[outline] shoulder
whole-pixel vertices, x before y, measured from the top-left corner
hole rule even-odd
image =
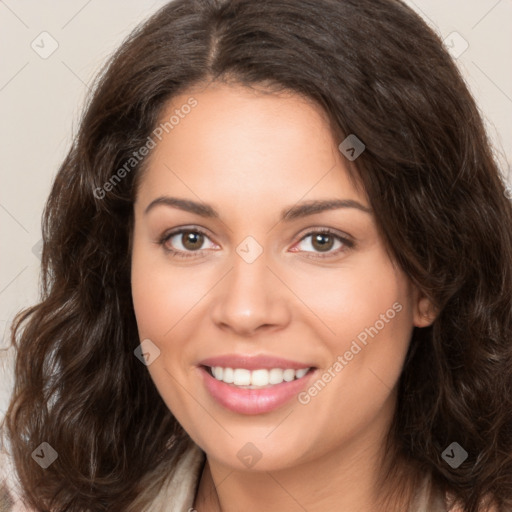
[[[452,512],[465,512],[462,506],[454,503],[455,499],[455,494],[448,492],[446,494],[445,500],[447,508],[447,511]],[[502,509],[498,509],[497,505],[494,505],[487,500],[483,500],[479,505],[479,509],[483,512],[506,512]]]
[[[157,508],[151,508],[149,512],[156,512],[174,510],[187,510],[192,509],[198,484],[206,458],[205,453],[193,442],[176,465],[175,469],[170,477],[166,482],[157,500]],[[160,503],[166,503],[167,507],[160,509]],[[172,509],[167,508],[172,503]]]
[[[414,497],[407,512],[447,512],[447,506],[445,496],[433,485],[431,472],[423,477],[415,491]]]
[[[12,512],[14,505],[14,501],[5,482],[0,480],[0,511],[5,512]]]
[[[6,478],[0,479],[0,512],[35,512],[33,509],[28,507],[21,499],[16,491],[14,487]]]
[[[173,470],[165,480],[163,487],[148,508],[144,508],[144,512],[163,512],[180,511],[192,509],[199,480],[206,458],[205,454],[196,444],[192,442],[176,463]],[[0,450],[0,512],[37,512],[35,508],[30,507],[22,500],[18,482],[15,478],[14,468],[9,456],[6,452]]]
[[[4,451],[0,451],[0,512],[37,512],[32,508],[28,507],[21,498],[18,485],[14,478],[14,468],[8,454]]]
[[[407,512],[465,512],[463,507],[455,502],[455,494],[449,491],[445,493],[433,484],[432,474],[426,474],[423,478],[416,490],[412,504]],[[483,499],[478,509],[482,512],[505,512],[505,509],[500,509],[489,499]]]
[[[179,450],[180,456],[173,456],[160,468],[161,482],[157,483],[160,477],[154,474],[150,475],[146,486],[141,486],[154,495],[149,503],[142,495],[130,506],[129,511],[158,512],[180,512],[192,510],[199,481],[206,459],[206,454],[190,438],[184,450]],[[150,487],[156,484],[157,492],[153,493]]]

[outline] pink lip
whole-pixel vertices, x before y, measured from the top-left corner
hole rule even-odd
[[[213,357],[200,361],[199,365],[212,367],[219,366],[225,368],[236,368],[252,370],[277,368],[286,369],[298,369],[315,367],[310,363],[305,363],[294,361],[272,356],[262,355],[257,356],[233,354],[229,354],[221,356]]]
[[[249,389],[239,388],[231,384],[227,384],[214,378],[204,366],[200,366],[199,370],[206,388],[212,397],[222,406],[234,412],[249,415],[263,414],[274,410],[286,403],[290,400],[306,387],[312,376],[316,374],[316,370],[311,370],[303,377],[290,382],[284,382],[267,388],[257,389]],[[271,367],[276,368],[283,367],[278,365]],[[224,366],[219,363],[214,366]],[[240,368],[240,366],[235,366],[235,368]],[[302,366],[303,369],[308,366]]]

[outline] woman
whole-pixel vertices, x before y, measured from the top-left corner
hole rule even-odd
[[[512,505],[512,369],[511,365],[512,211],[475,103],[440,40],[411,9],[396,0],[277,0],[273,2],[181,0],[168,4],[127,40],[101,75],[75,141],[55,181],[44,216],[43,301],[18,317],[13,337],[17,347],[16,386],[4,426],[26,503],[37,511],[244,510],[459,511],[510,510]]]

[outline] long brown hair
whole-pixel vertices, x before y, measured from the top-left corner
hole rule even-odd
[[[12,340],[17,350],[15,386],[3,429],[10,444],[15,467],[29,503],[42,510],[114,512],[149,503],[158,493],[155,477],[172,468],[191,441],[160,397],[146,369],[132,353],[140,342],[130,293],[130,241],[137,176],[145,164],[142,159],[110,187],[104,187],[147,141],[169,99],[198,83],[214,80],[293,91],[313,100],[325,110],[339,139],[353,133],[367,146],[354,167],[369,197],[379,229],[394,259],[408,276],[434,303],[439,314],[431,327],[414,330],[400,382],[396,414],[388,439],[390,449],[422,473],[431,473],[436,487],[453,495],[465,512],[477,512],[483,499],[490,496],[499,507],[512,507],[512,209],[477,107],[458,70],[439,38],[412,10],[399,0],[177,0],[168,4],[132,33],[100,74],[72,146],[57,175],[43,216],[42,297],[38,304],[20,313],[14,322]],[[41,442],[48,442],[60,455],[45,471],[29,456]],[[455,441],[468,453],[466,461],[453,470],[442,454]]]

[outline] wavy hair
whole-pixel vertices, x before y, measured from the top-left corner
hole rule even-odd
[[[379,229],[391,255],[408,277],[434,304],[438,315],[431,327],[415,328],[400,379],[396,413],[387,440],[391,450],[423,474],[429,472],[437,489],[450,493],[464,512],[479,512],[486,497],[503,511],[512,504],[512,207],[477,106],[457,68],[436,33],[410,8],[398,0],[173,0],[131,33],[98,76],[70,150],[56,176],[43,216],[41,302],[17,314],[11,337],[16,349],[15,384],[4,427],[17,474],[28,502],[39,510],[112,512],[141,509],[156,499],[160,485],[190,444],[190,438],[167,408],[145,368],[133,354],[139,341],[131,296],[130,265],[133,204],[144,159],[100,198],[98,192],[148,139],[170,99],[197,84],[218,81],[294,92],[314,101],[326,112],[338,141],[354,133],[367,147],[351,168],[365,188]],[[44,441],[58,452],[58,459],[44,471],[29,456]],[[457,469],[450,468],[441,454],[454,441],[469,454]]]

